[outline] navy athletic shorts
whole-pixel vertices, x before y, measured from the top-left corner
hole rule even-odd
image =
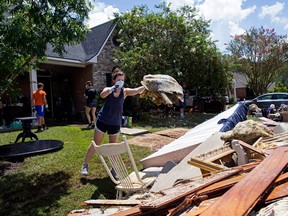
[[[90,108],[94,108],[92,107],[96,108],[97,106],[97,100],[90,100],[86,102],[86,106]]]
[[[95,129],[103,133],[108,133],[108,135],[116,135],[120,133],[120,124],[119,126],[115,125],[110,125],[97,120]]]

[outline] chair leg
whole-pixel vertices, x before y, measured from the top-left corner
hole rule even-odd
[[[118,190],[117,189],[116,198],[117,200],[121,200],[122,198],[122,191]]]

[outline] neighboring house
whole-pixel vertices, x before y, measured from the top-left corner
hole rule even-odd
[[[19,86],[22,91],[23,96],[29,103],[25,106],[30,106],[27,110],[31,111],[31,104],[30,104],[32,92],[37,89],[37,83],[40,82],[44,83],[44,90],[46,91],[50,112],[47,112],[48,117],[54,117],[59,119],[72,117],[84,111],[85,101],[84,96],[85,82],[90,79],[98,92],[106,86],[111,84],[111,70],[115,63],[112,61],[113,49],[118,45],[115,39],[115,26],[112,20],[107,22],[92,28],[83,42],[74,46],[65,46],[66,53],[61,57],[52,51],[52,47],[49,45],[46,52],[48,61],[41,65],[39,70],[24,75],[18,79]]]
[[[233,73],[233,79],[235,80],[236,88],[236,95],[239,100],[243,100],[245,99],[254,97],[253,94],[253,92],[248,88],[247,87],[247,79],[245,75],[243,74],[237,73]],[[268,90],[275,88],[275,83],[273,83],[269,86]]]
[[[238,73],[234,73],[233,75],[234,81],[235,79],[236,95],[237,97],[235,98],[242,100],[245,98],[247,98],[247,92],[248,90],[246,86],[247,86],[247,80],[245,75]]]

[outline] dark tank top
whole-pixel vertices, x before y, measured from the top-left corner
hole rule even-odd
[[[115,97],[113,93],[109,94],[105,99],[104,105],[103,106],[99,112],[97,116],[97,120],[102,122],[106,124],[119,126],[120,124],[121,126],[123,108],[124,100],[124,92],[123,87],[118,97]]]

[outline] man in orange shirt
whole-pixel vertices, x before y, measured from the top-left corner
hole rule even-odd
[[[46,98],[46,93],[47,92],[43,91],[44,85],[43,83],[38,83],[38,88],[37,90],[33,92],[33,97],[32,104],[33,110],[36,110],[38,119],[38,130],[36,131],[37,133],[42,132],[41,128],[43,127],[43,130],[47,130],[48,129],[45,124],[44,115],[44,106],[45,106],[47,110],[48,106]]]

